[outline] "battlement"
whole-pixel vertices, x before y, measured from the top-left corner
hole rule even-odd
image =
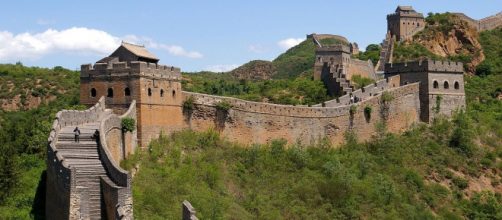
[[[339,44],[338,45],[326,46],[316,48],[316,53],[319,52],[343,52],[350,53],[350,47],[345,45]]]
[[[392,13],[387,15],[387,19],[395,17],[399,17],[416,18],[424,18],[423,14],[421,13],[415,12],[409,13],[399,12],[395,12],[397,13]]]
[[[385,65],[385,73],[390,74],[396,74],[408,72],[437,72],[450,73],[463,74],[464,70],[463,67],[463,63],[459,62],[444,61],[426,60],[419,61],[400,63],[389,63]]]
[[[151,77],[168,79],[173,80],[181,80],[181,73],[180,68],[175,67],[171,66],[159,65],[154,63],[150,63],[139,61],[133,61],[129,62],[104,63],[88,64],[81,65],[81,77],[88,77],[111,76],[147,76]]]

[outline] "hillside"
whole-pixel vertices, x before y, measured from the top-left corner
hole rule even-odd
[[[0,219],[21,219],[40,218],[44,216],[44,197],[45,191],[44,180],[47,139],[54,116],[60,109],[81,109],[85,107],[79,105],[78,89],[79,77],[77,72],[57,67],[52,69],[33,67],[25,67],[19,63],[15,65],[5,64],[0,65],[0,100],[5,101],[16,107],[0,110]]]
[[[70,71],[60,67],[56,67],[51,69],[32,67],[26,67],[19,63],[15,65],[7,64],[0,64],[0,110],[9,111],[26,110],[36,108],[42,104],[46,104],[54,100],[59,96],[63,94],[75,92],[78,88],[79,78],[79,73],[74,71]]]
[[[418,59],[428,57],[440,60],[450,60],[463,62],[465,65],[466,72],[473,74],[476,70],[476,66],[480,64],[485,58],[483,50],[479,41],[479,34],[475,28],[471,26],[465,21],[454,15],[449,13],[439,14],[434,14],[430,13],[426,19],[426,24],[425,29],[414,36],[412,41],[397,43],[394,52],[394,62],[402,62],[408,60]]]
[[[260,61],[256,60],[247,63],[230,72],[234,76],[239,79],[243,79],[260,80],[273,78],[278,79],[294,78],[312,69],[314,64],[315,50],[315,46],[311,39],[307,39],[295,46],[289,49],[271,62],[267,61]],[[325,42],[329,42],[328,38]]]

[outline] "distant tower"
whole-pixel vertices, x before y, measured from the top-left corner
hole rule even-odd
[[[390,32],[391,36],[395,36],[398,41],[403,41],[411,39],[413,35],[420,31],[424,29],[425,24],[424,21],[424,17],[422,13],[417,12],[410,6],[398,6],[395,11],[395,13],[387,15],[387,25],[388,23],[387,31]]]
[[[326,34],[312,34],[307,36],[307,38],[311,38],[316,46],[314,68],[314,80],[322,80],[327,89],[328,95],[333,96],[340,96],[352,92],[353,89],[350,82],[352,75],[360,75],[360,76],[372,79],[376,79],[376,77],[373,64],[369,61],[365,61],[354,59],[353,60],[352,55],[357,55],[359,51],[357,43],[351,43],[344,37],[336,35]]]
[[[105,102],[107,107],[111,108],[114,112],[120,114],[124,112],[132,101],[136,99],[136,105],[138,122],[137,126],[139,143],[144,147],[152,138],[156,138],[162,131],[167,132],[181,128],[183,124],[182,110],[181,77],[180,69],[169,66],[157,65],[159,59],[148,51],[142,46],[126,43],[122,43],[120,47],[108,57],[99,60],[94,65],[88,64],[81,66],[80,103],[90,106],[94,105],[102,95],[106,97]]]

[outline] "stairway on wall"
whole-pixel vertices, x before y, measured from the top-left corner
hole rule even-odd
[[[101,193],[100,178],[108,178],[105,168],[100,159],[97,141],[92,137],[97,128],[98,130],[101,122],[85,123],[78,126],[81,132],[79,144],[74,141],[74,132],[75,126],[71,126],[63,127],[59,133],[58,137],[58,141],[56,145],[58,151],[69,165],[70,168],[76,168],[76,187],[83,193],[87,195],[88,201],[82,201],[87,208],[89,217],[91,219],[101,219],[104,208]]]
[[[339,65],[332,65],[330,69],[330,75],[334,78],[335,78],[336,83],[340,86],[338,87],[341,88],[340,96],[351,93],[353,90],[353,86],[351,85],[349,80],[347,79],[345,74],[344,73],[344,67]]]
[[[391,63],[392,61],[392,55],[394,47],[394,39],[390,34],[390,32],[388,32],[385,39],[383,40],[380,54],[380,58],[375,68],[375,70],[381,72],[385,71],[385,64],[387,63]]]

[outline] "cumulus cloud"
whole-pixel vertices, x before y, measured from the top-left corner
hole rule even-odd
[[[288,49],[297,45],[301,43],[304,39],[302,38],[287,38],[282,40],[277,43],[280,48],[284,49]]]
[[[180,46],[157,43],[151,39],[139,37],[132,35],[121,37],[114,36],[104,31],[82,27],[73,27],[68,29],[60,30],[49,29],[43,32],[37,33],[23,33],[15,35],[7,31],[0,31],[0,60],[6,60],[10,61],[24,59],[36,59],[48,54],[64,52],[66,53],[108,55],[120,45],[122,39],[134,41],[141,44],[144,39],[148,39],[145,44],[149,48],[164,50],[175,56],[181,56],[191,58],[199,58],[203,56],[199,52],[187,51]]]
[[[209,66],[203,69],[207,71],[218,72],[225,72],[230,71],[240,66],[237,64],[218,64],[220,65],[215,65]]]

